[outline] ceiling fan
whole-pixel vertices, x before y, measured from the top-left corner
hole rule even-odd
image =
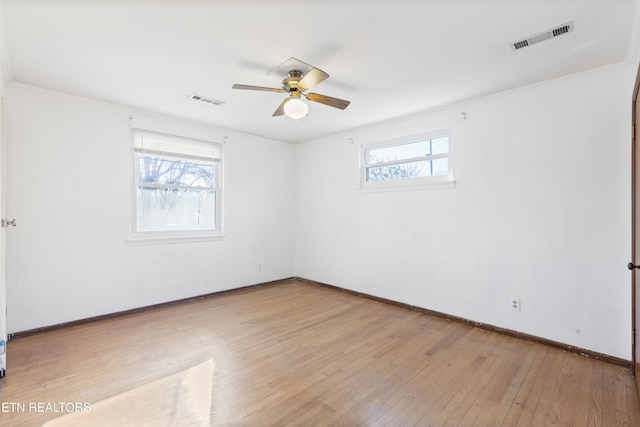
[[[294,119],[299,119],[306,116],[308,111],[308,107],[301,99],[302,95],[308,100],[344,110],[351,102],[340,99],[320,94],[308,92],[311,88],[320,83],[330,76],[320,69],[313,67],[307,73],[303,75],[302,71],[295,69],[288,72],[288,76],[283,80],[281,88],[275,88],[237,84],[232,85],[233,89],[239,89],[287,93],[291,95],[284,100],[272,115],[277,116],[286,115]]]

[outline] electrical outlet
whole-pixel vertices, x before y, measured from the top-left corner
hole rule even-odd
[[[262,271],[263,267],[263,265],[261,264],[257,264],[257,269],[258,271]]]
[[[521,310],[521,302],[520,298],[516,297],[511,297],[509,301],[510,307],[512,311],[515,311],[520,312]]]

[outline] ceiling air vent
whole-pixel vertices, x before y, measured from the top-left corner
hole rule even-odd
[[[571,32],[574,30],[574,25],[573,21],[569,22],[550,29],[546,31],[533,35],[518,41],[511,44],[513,50],[518,50],[531,45]]]
[[[194,94],[189,97],[189,98],[193,100],[201,102],[212,105],[218,106],[224,104],[224,101],[217,100],[203,96],[195,94]]]

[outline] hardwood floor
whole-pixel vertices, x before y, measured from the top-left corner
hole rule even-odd
[[[0,425],[29,427],[63,415],[59,412],[46,411],[46,403],[66,402],[92,404],[212,359],[214,363],[211,400],[211,425],[251,426],[320,425],[345,426],[551,426],[640,426],[640,402],[631,373],[623,367],[416,312],[303,282],[292,281],[18,339],[8,343],[8,369],[0,387],[1,402]],[[41,410],[28,410],[35,402]]]

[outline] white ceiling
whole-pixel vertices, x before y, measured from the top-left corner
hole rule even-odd
[[[334,0],[2,0],[2,18],[10,78],[17,82],[163,114],[190,119],[282,141],[301,142],[401,116],[625,60],[634,39],[639,0]],[[287,94],[230,89],[236,83],[279,88],[281,77],[267,72],[292,56],[328,72],[331,77],[313,88],[314,92],[352,101],[345,111],[310,102],[309,116],[298,121],[271,115]],[[510,48],[512,42],[573,20],[576,31],[517,51]],[[195,93],[226,102],[220,106],[205,105],[187,98]]]

